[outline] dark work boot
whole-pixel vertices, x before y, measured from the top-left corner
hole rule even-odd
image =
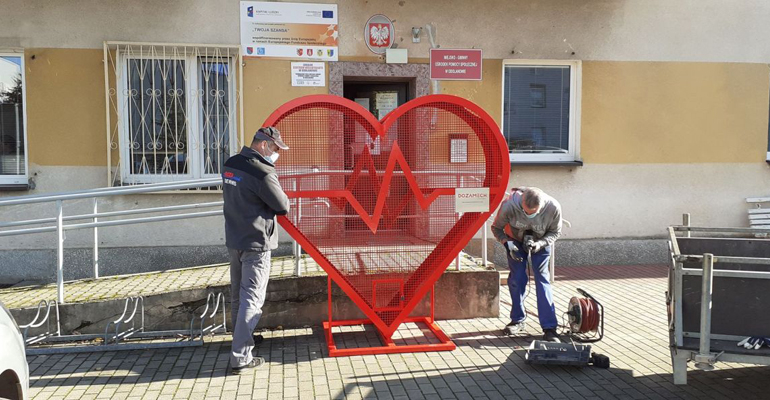
[[[253,335],[253,339],[255,347],[259,346],[264,340],[264,339],[263,335],[259,334],[255,335]]]
[[[559,336],[556,331],[555,329],[545,329],[544,331],[543,340],[547,342],[552,342],[559,343],[561,342]]]

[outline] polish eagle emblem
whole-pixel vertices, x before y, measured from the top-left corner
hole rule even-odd
[[[391,41],[391,34],[389,24],[379,23],[369,23],[369,42],[371,46],[378,47],[390,47]]]

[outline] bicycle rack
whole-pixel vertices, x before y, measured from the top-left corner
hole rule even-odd
[[[36,314],[32,321],[28,324],[19,326],[20,329],[23,329],[23,337],[26,346],[43,341],[53,336],[61,336],[58,303],[54,300],[47,301],[42,299],[38,304]],[[29,328],[37,328],[46,323],[46,332],[30,337],[29,336]],[[50,320],[51,308],[55,308],[56,320],[56,331],[52,332],[50,328]],[[38,321],[41,316],[41,310],[45,307],[45,315]]]
[[[199,315],[195,314],[191,320],[189,329],[157,331],[145,331],[144,300],[142,296],[126,297],[122,314],[117,319],[111,320],[106,325],[104,334],[60,335],[58,304],[53,301],[47,302],[41,301],[38,306],[38,312],[31,323],[23,326],[26,335],[27,329],[42,326],[49,318],[51,307],[55,307],[57,316],[57,330],[55,334],[47,332],[25,340],[28,345],[34,344],[47,345],[47,347],[26,348],[26,355],[36,355],[127,350],[138,350],[162,348],[203,346],[205,334],[226,333],[226,321],[225,298],[222,292],[208,293],[203,311]],[[221,306],[222,323],[216,323],[215,318]],[[46,307],[46,315],[39,321],[42,307]],[[200,329],[195,329],[196,321],[199,322]]]
[[[117,319],[108,323],[105,329],[104,340],[103,344],[107,345],[113,339],[115,344],[118,344],[121,339],[127,338],[138,332],[144,332],[144,302],[143,297],[139,296],[137,297],[130,297],[126,299],[122,315]],[[141,325],[139,329],[135,329],[135,317],[138,309],[140,310],[141,318]],[[120,332],[120,325],[130,323],[132,324],[130,328],[123,332]],[[115,327],[115,335],[110,337],[109,334],[109,329],[113,324]],[[126,317],[126,315],[132,303],[133,303],[133,311],[130,316]],[[141,309],[138,308],[141,302]]]
[[[212,335],[221,328],[222,333],[226,332],[226,315],[224,295],[220,292],[216,293],[210,293],[207,295],[206,306],[199,317],[193,317],[190,324],[190,340],[194,340],[197,335],[193,328],[197,318],[200,322],[200,331],[199,329],[200,340],[203,341],[203,337],[208,333]],[[213,320],[221,304],[222,310],[222,324],[215,324]],[[204,327],[204,325],[208,320],[212,320],[208,326]],[[208,311],[211,307],[213,309],[209,315]]]

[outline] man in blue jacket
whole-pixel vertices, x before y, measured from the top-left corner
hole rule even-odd
[[[280,151],[288,149],[278,130],[268,126],[257,131],[250,146],[242,149],[239,154],[231,157],[225,162],[223,177],[223,188],[226,243],[230,257],[232,330],[233,335],[230,365],[234,374],[264,364],[264,359],[251,355],[256,343],[262,337],[253,337],[253,332],[261,316],[271,267],[271,251],[278,246],[276,215],[286,215],[289,210],[289,200],[279,184],[275,166]]]

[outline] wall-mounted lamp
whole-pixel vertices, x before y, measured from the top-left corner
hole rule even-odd
[[[421,39],[420,37],[422,29],[422,27],[412,27],[412,42],[415,43],[420,43]]]

